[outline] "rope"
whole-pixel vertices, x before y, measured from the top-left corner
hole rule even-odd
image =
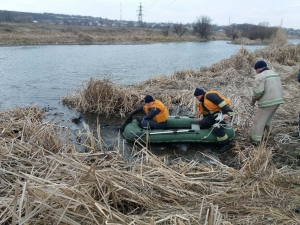
[[[298,140],[296,140],[298,139],[291,136],[288,134],[277,134],[274,139],[277,142],[281,144],[287,144],[294,143],[298,143],[299,138]]]
[[[273,139],[276,141],[282,144],[296,143],[300,140],[299,137],[292,137],[291,135],[288,135],[292,133],[287,133],[289,134],[279,134]],[[298,119],[299,123],[298,121],[298,136],[300,135],[300,113],[299,111]]]
[[[230,119],[228,119],[226,120],[226,124],[221,124],[221,123],[224,119],[223,120],[223,115],[222,112],[218,113],[218,115],[215,119],[216,121],[220,121],[216,123],[211,126],[213,127],[209,133],[207,133],[209,134],[205,136],[201,139],[204,139],[208,137],[209,137],[209,135],[213,132],[213,128],[215,128],[215,127],[219,128],[221,127],[225,129],[230,129],[232,128],[227,128],[227,125],[230,124],[231,124]]]

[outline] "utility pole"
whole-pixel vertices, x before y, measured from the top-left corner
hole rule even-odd
[[[229,17],[229,24],[230,26],[230,21],[231,17]]]
[[[283,19],[281,19],[281,22],[280,27],[282,27],[283,21]]]
[[[143,17],[142,10],[142,6],[140,1],[140,6],[138,8],[138,26],[142,26],[143,21],[142,20],[142,15]]]

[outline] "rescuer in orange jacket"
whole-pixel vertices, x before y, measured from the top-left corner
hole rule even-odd
[[[169,112],[166,106],[160,101],[156,99],[154,99],[151,95],[147,95],[144,97],[145,103],[145,104],[138,107],[137,109],[130,113],[128,117],[131,117],[136,114],[140,112],[143,112],[147,114],[142,118],[140,124],[143,128],[154,129],[164,129],[166,125],[167,122],[166,122],[169,116]]]
[[[210,91],[206,92],[202,89],[196,87],[194,95],[199,102],[198,109],[199,109],[199,113],[203,115],[203,117],[198,119],[198,124],[199,122],[200,129],[207,129],[213,127],[213,132],[216,134],[218,142],[221,146],[219,150],[220,153],[227,152],[230,148],[230,141],[225,131],[226,124],[225,120],[231,119],[233,115],[233,111],[230,108],[230,100],[226,98],[216,91]],[[222,115],[222,120],[220,121],[216,120],[220,112]],[[218,123],[218,126],[212,126],[217,123]]]

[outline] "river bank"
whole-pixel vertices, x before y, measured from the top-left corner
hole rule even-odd
[[[191,224],[231,225],[236,224],[297,224],[300,219],[299,213],[300,197],[299,169],[288,165],[274,166],[273,155],[278,153],[273,144],[264,144],[259,147],[251,146],[245,149],[237,145],[231,157],[237,163],[235,167],[230,167],[210,155],[205,155],[210,159],[210,163],[202,164],[195,160],[184,160],[180,158],[170,161],[166,157],[156,157],[143,143],[137,142],[132,149],[132,161],[125,160],[123,156],[124,146],[119,137],[115,138],[119,141],[107,152],[101,138],[100,127],[95,131],[86,130],[78,133],[78,139],[84,138],[80,145],[89,151],[80,154],[70,140],[68,129],[57,124],[43,122],[44,109],[32,108],[18,108],[5,112],[0,112],[0,170],[3,175],[0,179],[1,220],[3,224],[21,224],[25,222],[33,224],[93,224],[172,224],[176,225]]]
[[[201,87],[206,90],[215,89],[219,91],[230,99],[235,115],[234,124],[237,134],[232,150],[220,156],[220,160],[211,155],[205,155],[210,159],[210,163],[203,164],[194,159],[186,160],[180,158],[170,161],[167,156],[161,157],[155,155],[141,142],[132,147],[132,162],[123,157],[124,144],[119,136],[115,136],[115,145],[107,147],[101,137],[102,127],[92,130],[87,127],[84,131],[78,130],[75,141],[89,151],[79,154],[70,134],[70,129],[58,123],[44,122],[44,109],[34,108],[17,108],[10,111],[0,112],[0,171],[4,175],[0,177],[1,223],[14,224],[30,223],[35,224],[113,224],[208,224],[212,225],[253,224],[299,224],[300,188],[298,158],[300,153],[299,140],[286,139],[285,134],[296,131],[300,92],[296,77],[300,64],[300,45],[289,45],[258,50],[252,53],[243,48],[237,53],[210,66],[202,67],[198,70],[183,70],[157,77],[153,77],[143,82],[129,86],[118,85],[108,80],[92,78],[84,85],[80,85],[78,90],[65,95],[62,100],[65,105],[71,106],[83,114],[95,113],[109,116],[116,114],[124,118],[125,114],[135,108],[145,94],[150,94],[164,102],[175,115],[188,115],[197,112],[193,92],[195,87]],[[283,86],[285,102],[276,113],[268,140],[258,147],[249,145],[248,140],[254,110],[250,103],[251,89],[254,78],[253,63],[259,59],[265,59],[270,67],[280,74]]]
[[[161,29],[138,28],[134,27],[108,27],[86,26],[62,25],[50,25],[36,24],[0,23],[0,45],[34,45],[57,44],[120,44],[146,43],[169,42],[193,42],[202,41],[198,35],[189,30],[180,37],[170,29],[169,35],[164,35]],[[213,40],[227,40],[226,35],[220,32],[214,32],[211,37]]]

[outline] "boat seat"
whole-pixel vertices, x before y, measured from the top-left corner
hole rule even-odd
[[[194,130],[200,130],[200,127],[198,123],[191,123],[191,129]]]

